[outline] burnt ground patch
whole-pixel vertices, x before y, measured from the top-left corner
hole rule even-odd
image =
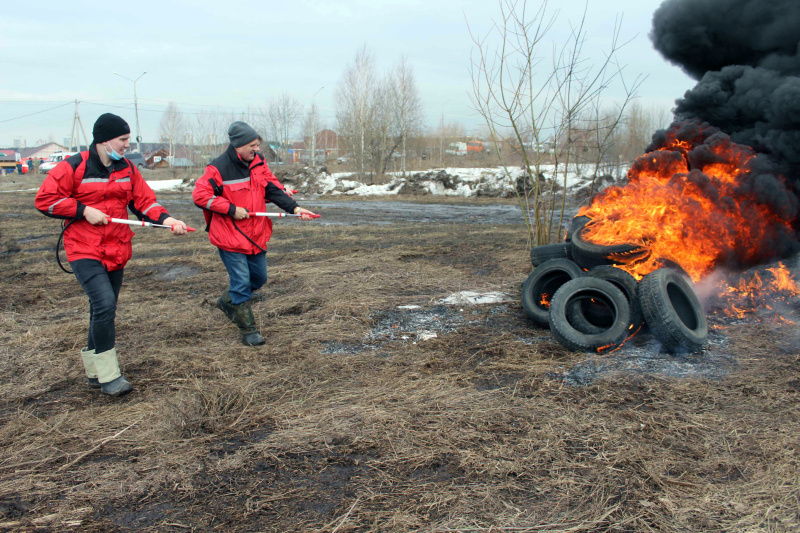
[[[237,331],[213,305],[227,282],[222,264],[202,232],[179,239],[161,231],[136,230],[134,258],[127,269],[117,318],[119,358],[135,390],[119,401],[86,388],[79,356],[88,323],[86,299],[74,279],[58,270],[52,251],[36,250],[49,234],[54,245],[60,228],[33,210],[31,193],[11,193],[1,197],[12,216],[0,217],[0,251],[16,247],[29,252],[2,255],[0,310],[0,531],[185,531],[452,531],[501,529],[519,531],[795,531],[800,527],[797,452],[800,436],[800,366],[797,325],[750,318],[734,322],[712,318],[712,341],[703,351],[680,358],[661,355],[646,336],[631,341],[616,353],[592,356],[568,352],[528,321],[517,296],[531,265],[524,225],[401,221],[390,224],[277,224],[268,254],[270,279],[253,311],[267,344],[257,348],[242,346]],[[515,298],[503,303],[445,305],[441,299],[462,291],[502,292]],[[163,195],[174,215],[202,228],[201,213],[179,192]]]

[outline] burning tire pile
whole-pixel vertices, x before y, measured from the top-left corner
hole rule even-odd
[[[550,329],[555,339],[570,351],[604,352],[618,348],[629,338],[646,328],[667,352],[691,352],[703,346],[708,338],[708,328],[704,311],[689,277],[677,268],[664,267],[653,270],[638,281],[629,273],[617,266],[646,257],[649,253],[647,247],[627,244],[605,246],[592,244],[581,236],[590,219],[584,216],[573,218],[565,242],[534,247],[531,252],[531,262],[535,268],[522,285],[522,302],[526,313],[537,326]]]

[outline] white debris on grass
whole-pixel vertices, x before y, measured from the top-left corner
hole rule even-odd
[[[462,291],[439,300],[438,303],[446,305],[476,305],[512,301],[512,297],[500,292],[479,293],[470,291]]]
[[[414,341],[414,345],[418,341],[423,341],[432,339],[438,337],[437,333],[432,331],[418,331],[417,334],[417,341]]]

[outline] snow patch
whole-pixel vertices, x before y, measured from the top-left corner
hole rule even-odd
[[[530,181],[525,168],[517,167],[458,168],[447,167],[418,172],[389,173],[384,176],[391,181],[387,183],[369,185],[353,180],[354,174],[341,172],[329,174],[325,169],[306,169],[296,174],[280,174],[279,180],[304,193],[322,195],[383,196],[398,194],[471,197],[478,196],[501,197],[513,197],[524,180]],[[547,190],[565,188],[572,190],[592,190],[596,193],[615,180],[610,176],[599,176],[592,189],[592,178],[595,168],[590,166],[574,168],[565,173],[562,167],[557,169],[554,165],[541,165],[540,170],[541,178],[548,181]],[[619,177],[624,176],[626,169],[621,166],[610,171]]]
[[[178,189],[183,189],[185,185],[184,180],[180,179],[173,179],[171,180],[157,180],[147,181],[147,183],[153,191],[158,191]],[[193,182],[190,184],[193,185]]]
[[[403,174],[398,172],[385,174],[390,181],[386,183],[370,185],[353,180],[354,173],[330,173],[323,167],[319,169],[305,168],[298,172],[276,172],[280,181],[304,194],[325,195],[384,196],[403,194],[420,195],[472,197],[478,196],[499,197],[514,197],[524,180],[530,182],[525,169],[521,167],[457,168],[450,167]],[[609,175],[599,176],[592,186],[593,167],[573,168],[565,174],[563,168],[557,168],[553,165],[542,165],[540,169],[541,179],[548,180],[547,191],[551,188],[559,189],[564,187],[576,193],[598,192],[614,182],[615,178]],[[194,180],[155,180],[147,182],[154,191],[169,190],[185,190],[194,186]],[[621,167],[611,170],[618,176],[625,176],[625,169]]]

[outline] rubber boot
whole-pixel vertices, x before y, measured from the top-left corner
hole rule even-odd
[[[95,349],[90,350],[87,348],[81,348],[81,355],[87,378],[87,383],[90,388],[97,389],[101,388],[101,385],[98,379],[94,359]]]
[[[251,301],[249,300],[234,306],[235,314],[235,322],[242,336],[242,341],[245,345],[252,346],[263,345],[266,341],[259,333],[255,325],[255,321],[251,306]]]
[[[258,292],[252,292],[251,295],[250,300],[253,302],[260,302],[265,301],[266,298],[262,293]]]
[[[235,311],[230,297],[229,288],[226,288],[222,295],[218,299],[216,303],[216,307],[224,312],[227,317],[231,322],[236,323],[235,316]]]
[[[132,385],[121,374],[118,363],[116,348],[100,353],[95,353],[93,358],[99,381],[102,393],[115,397],[122,396],[132,390]]]

